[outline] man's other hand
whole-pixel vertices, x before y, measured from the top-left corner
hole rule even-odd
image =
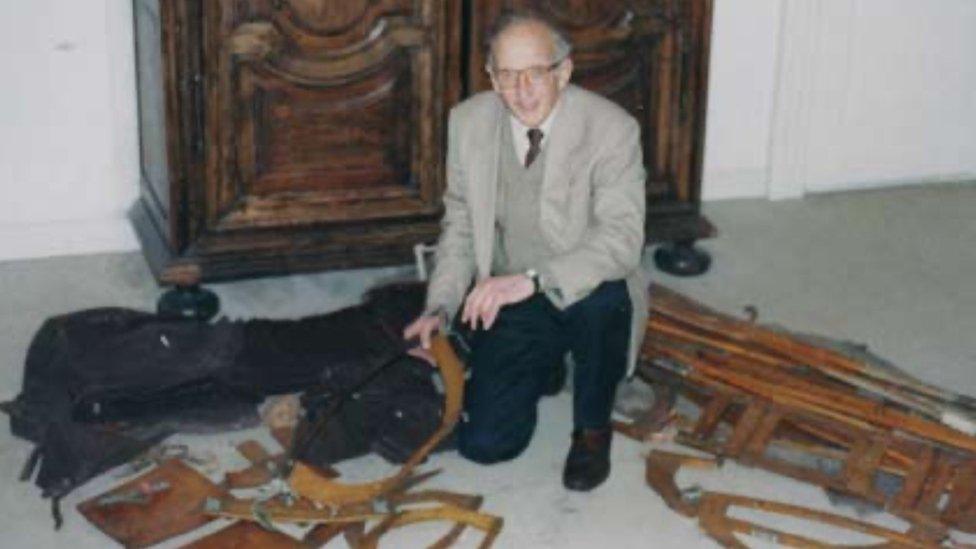
[[[534,291],[534,282],[524,274],[511,275],[492,277],[480,281],[467,296],[462,313],[461,322],[469,325],[473,330],[478,328],[479,320],[484,329],[489,329],[495,321],[499,311],[503,306],[523,301],[532,295]]]
[[[419,338],[420,344],[410,349],[408,354],[424,360],[433,366],[437,366],[433,356],[429,351],[432,334],[442,328],[442,315],[438,314],[431,315],[422,315],[416,319],[404,329],[403,336],[406,341],[415,338]]]

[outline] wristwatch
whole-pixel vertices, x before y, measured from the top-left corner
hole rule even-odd
[[[527,269],[524,274],[532,281],[533,285],[533,294],[538,294],[541,290],[541,277],[539,273],[534,269]]]

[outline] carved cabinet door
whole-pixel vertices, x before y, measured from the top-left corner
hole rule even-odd
[[[437,208],[440,177],[443,98],[438,92],[445,85],[438,73],[445,63],[436,56],[435,40],[446,35],[431,31],[444,22],[438,13],[436,0],[275,0],[246,2],[223,0],[205,4],[208,42],[204,45],[213,64],[209,69],[207,95],[218,108],[209,110],[207,139],[214,144],[206,163],[214,185],[207,215],[208,226],[220,231],[247,228],[349,221],[434,213]]]
[[[170,208],[183,223],[170,229],[168,272],[181,262],[198,271],[203,279],[409,261],[412,244],[436,238],[443,174],[444,126],[448,107],[458,100],[458,13],[457,3],[438,0],[175,0],[162,3],[161,38],[172,95],[181,101],[170,121],[170,132],[187,138],[172,148],[184,151],[186,176],[170,185]],[[162,273],[162,280],[180,278]]]
[[[648,223],[648,240],[689,240],[709,235],[712,226],[697,215],[701,177],[712,0],[473,0],[470,23],[472,50],[468,71],[469,91],[474,92],[491,88],[485,68],[484,44],[490,24],[505,10],[530,9],[549,17],[566,31],[574,46],[574,69],[573,82],[611,98],[630,112],[641,123],[645,164],[647,169]]]

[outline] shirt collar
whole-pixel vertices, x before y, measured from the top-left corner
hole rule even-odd
[[[547,117],[538,127],[543,133],[543,139],[542,143],[546,142],[557,113],[563,101],[561,96]],[[521,139],[527,139],[527,133],[530,127],[525,125],[514,115],[510,114],[511,127],[514,134]]]

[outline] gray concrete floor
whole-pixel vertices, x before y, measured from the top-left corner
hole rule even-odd
[[[731,313],[749,304],[758,308],[761,321],[781,323],[789,328],[867,343],[876,352],[923,379],[976,396],[976,286],[973,281],[976,274],[976,184],[961,184],[807,197],[801,201],[771,203],[763,200],[730,201],[706,204],[705,213],[719,229],[720,236],[701,245],[713,255],[714,266],[706,276],[679,280],[652,270],[649,253],[645,266],[656,280]],[[607,484],[590,494],[569,493],[561,487],[559,477],[569,433],[570,396],[566,392],[542,402],[539,433],[525,454],[513,462],[486,468],[467,463],[451,452],[433,457],[427,466],[444,469],[430,486],[486,495],[484,510],[506,518],[498,547],[713,547],[692,522],[673,513],[643,484],[643,446],[617,437],[613,450],[613,473]],[[140,255],[132,253],[0,263],[0,399],[12,398],[19,390],[24,356],[31,335],[47,316],[89,307],[111,305],[148,309],[159,294]],[[48,508],[32,485],[15,480],[31,446],[0,428],[0,547],[110,547],[114,544],[74,511],[75,504],[119,482],[107,474],[75,491],[64,502],[66,521],[62,531],[52,531]],[[215,285],[228,317],[293,317],[321,312],[355,302],[363,289],[379,281],[412,276],[411,268],[393,268],[273,278]],[[827,499],[814,487],[728,463],[716,472],[681,472],[679,482],[830,509]],[[230,449],[234,442],[263,435],[254,430],[213,436],[178,436],[193,448],[215,450],[228,468],[244,464]],[[366,458],[341,465],[348,477],[367,478],[392,471],[378,459]],[[422,546],[440,531],[418,526],[394,535],[386,546]],[[480,537],[470,533],[461,538],[464,546],[476,546]],[[198,536],[199,532],[164,544],[173,547]],[[899,522],[883,515],[867,517],[894,526]]]

